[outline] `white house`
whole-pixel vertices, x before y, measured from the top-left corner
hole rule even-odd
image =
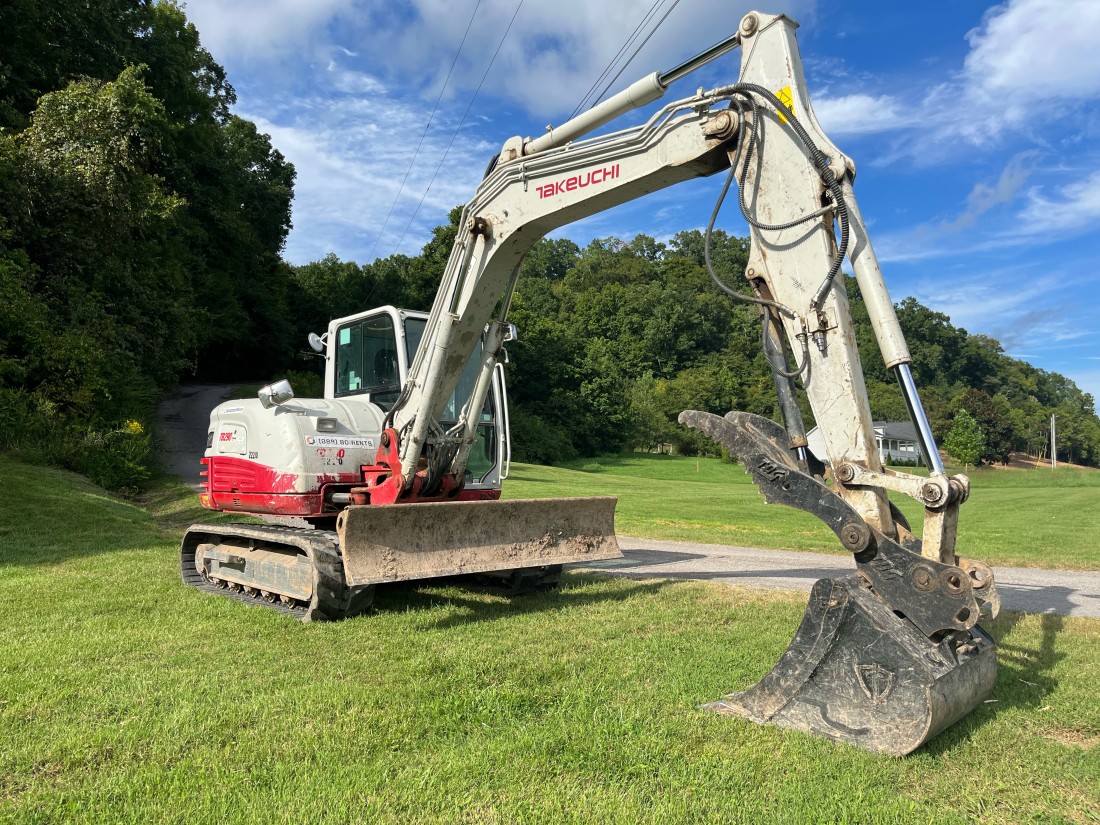
[[[915,428],[911,422],[891,422],[875,421],[873,426],[881,463],[885,464],[901,460],[922,463],[923,459]],[[824,437],[816,426],[806,434],[810,449],[821,461],[828,463]]]

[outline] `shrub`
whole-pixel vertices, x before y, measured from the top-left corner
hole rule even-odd
[[[120,493],[133,493],[150,478],[153,459],[151,438],[145,426],[136,419],[129,419],[116,426],[96,426],[73,421],[54,404],[40,395],[23,390],[0,388],[0,448],[16,455],[22,460],[33,463],[46,463],[81,473],[100,486]]]
[[[510,414],[513,458],[518,461],[547,465],[576,458],[577,452],[565,428],[514,407]]]
[[[324,378],[315,372],[310,371],[288,370],[284,376],[291,384],[297,398],[322,398],[324,393]]]

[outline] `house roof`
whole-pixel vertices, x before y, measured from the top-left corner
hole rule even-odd
[[[874,421],[873,425],[877,433],[884,438],[909,441],[919,443],[919,441],[915,427],[911,422],[896,422]]]

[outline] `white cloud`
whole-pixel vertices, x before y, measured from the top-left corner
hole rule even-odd
[[[993,185],[981,180],[975,184],[968,197],[966,210],[953,220],[944,224],[942,228],[946,231],[957,231],[970,228],[984,215],[997,206],[1009,203],[1014,200],[1021,187],[1034,170],[1034,164],[1038,156],[1038,152],[1029,151],[1019,153],[1012,158],[1002,171],[997,181]]]
[[[1041,187],[1033,187],[1028,193],[1028,203],[1020,213],[1021,231],[1031,235],[1052,235],[1059,239],[1076,232],[1086,231],[1100,226],[1100,171],[1095,171],[1088,175],[1058,188],[1054,196],[1047,196]]]
[[[904,109],[895,98],[887,95],[875,96],[863,93],[856,93],[838,97],[820,96],[813,102],[813,109],[826,134],[832,137],[837,137],[893,131],[916,126],[919,122],[914,112],[903,113]]]
[[[933,278],[925,278],[912,293],[920,302],[947,313],[955,324],[970,329],[990,329],[990,320],[1001,319],[1004,326],[1011,326],[1010,321],[1032,310],[1039,299],[1048,298],[1056,279],[1049,277],[1035,281],[1024,281],[1018,272],[1007,271],[995,272],[984,271],[975,276],[961,277],[956,274],[941,274]]]
[[[988,11],[980,24],[966,35],[970,48],[961,65],[954,71],[899,92],[893,85],[888,95],[879,92],[880,81],[871,76],[861,76],[862,87],[842,96],[830,97],[828,87],[815,104],[819,119],[830,134],[851,136],[894,133],[888,147],[879,146],[875,165],[884,166],[900,162],[930,167],[1004,144],[1007,133],[1048,149],[1052,123],[1058,122],[1070,140],[1074,130],[1087,135],[1096,111],[1095,101],[1100,97],[1100,61],[1093,57],[1100,40],[1100,3],[1095,0],[1010,0]]]
[[[492,147],[479,139],[459,131],[440,174],[432,180],[456,123],[442,123],[440,133],[428,133],[418,162],[410,168],[414,150],[423,130],[423,115],[415,104],[392,100],[383,94],[368,99],[343,96],[302,98],[273,108],[264,115],[241,112],[272,138],[272,143],[294,164],[298,173],[293,210],[295,229],[288,239],[285,257],[295,264],[317,259],[334,250],[365,264],[372,253],[382,258],[396,251],[412,255],[418,252],[431,228],[438,224],[452,207],[470,199]],[[409,231],[405,232],[426,191],[423,205]],[[403,190],[400,186],[407,171],[408,177]]]
[[[574,0],[525,3],[516,15],[517,0],[481,0],[476,18],[451,79],[450,93],[464,98],[479,86],[496,51],[501,48],[486,81],[488,97],[509,99],[537,116],[548,117],[568,113],[577,105],[653,5],[650,0],[626,0],[613,4]],[[356,34],[364,52],[396,76],[413,78],[416,84],[430,86],[435,94],[453,59],[460,35],[474,8],[474,0],[459,4],[449,0],[412,0],[412,19],[388,21],[389,25],[379,25],[376,15],[357,15],[357,24],[370,20],[370,26],[357,26]],[[612,90],[620,89],[650,71],[666,69],[710,44],[710,34],[701,39],[699,22],[705,20],[707,32],[732,33],[751,2],[730,3],[721,0],[687,0],[673,11],[633,64],[623,74]],[[501,43],[510,22],[511,30]]]
[[[875,245],[882,262],[911,262],[939,259],[959,259],[966,256],[1062,242],[1068,238],[1100,228],[1100,171],[1083,174],[1070,170],[1041,166],[1039,151],[1028,150],[1016,154],[1008,161],[995,182],[977,181],[968,195],[965,209],[955,218],[927,221],[902,231],[886,232],[876,237]],[[1024,184],[1033,176],[1043,176],[1048,182],[1068,174],[1077,175],[1071,182],[1055,185],[1049,182],[1023,190]],[[1005,205],[1013,208],[996,210]]]
[[[490,154],[508,134],[536,132],[550,118],[559,122],[571,111],[652,6],[650,0],[603,4],[579,0],[524,2],[463,128],[459,124],[518,5],[518,0],[414,0],[400,5],[381,0],[262,0],[191,0],[186,10],[215,58],[226,63],[243,95],[237,113],[255,122],[297,168],[294,225],[285,253],[293,263],[316,259],[333,250],[360,261],[397,251],[414,254],[450,208],[471,198]],[[648,71],[670,68],[735,29],[752,0],[682,0],[632,65],[613,86],[615,91]],[[426,124],[472,12],[477,13],[438,110]],[[814,0],[786,2],[787,11],[812,10]],[[515,103],[538,119],[533,122],[516,117]],[[475,131],[494,136],[487,142],[474,136]],[[423,137],[424,143],[413,166],[413,153]],[[737,56],[731,56],[727,68],[737,69]],[[406,234],[422,196],[423,206]],[[435,168],[446,155],[440,175]]]
[[[220,62],[265,61],[274,64],[333,55],[368,66],[370,75],[403,82],[412,92],[435,98],[443,82],[472,13],[476,15],[449,84],[448,95],[466,99],[479,85],[499,45],[500,51],[486,80],[486,96],[510,100],[538,117],[557,117],[574,109],[654,5],[650,0],[624,0],[614,3],[594,3],[587,0],[524,3],[516,15],[519,0],[416,0],[398,6],[386,0],[256,0],[188,0],[187,15],[199,28],[203,42]],[[681,0],[612,87],[613,93],[651,71],[668,69],[734,31],[744,13],[756,6],[751,0]],[[817,0],[786,0],[773,9],[798,17],[812,17]],[[647,32],[671,4],[665,3],[642,29]],[[500,42],[515,13],[508,36]],[[736,72],[736,58],[728,65]]]
[[[953,324],[970,332],[989,335],[1000,342],[1009,356],[1027,361],[1035,366],[1067,376],[1083,390],[1100,399],[1100,370],[1082,367],[1081,350],[1095,351],[1100,334],[1096,318],[1083,311],[1077,296],[1085,294],[1093,282],[1091,273],[1074,275],[1063,270],[1037,276],[1029,263],[1022,261],[1019,265],[997,269],[985,267],[971,272],[961,272],[956,268],[939,270],[931,269],[908,289],[894,295],[911,294],[921,303],[948,316]]]
[[[1100,4],[1093,0],[1012,0],[989,11],[981,26],[967,35],[971,48],[963,67],[968,83],[992,97],[1017,100],[1022,111],[1037,97],[1066,99],[1091,98],[1100,94],[1100,61],[1095,59],[1095,51],[1100,41]]]
[[[955,268],[937,273],[932,269],[909,290],[921,303],[949,316],[953,324],[974,333],[987,334],[1001,342],[1009,356],[1021,359],[1045,370],[1061,373],[1075,381],[1079,387],[1100,399],[1100,371],[1087,363],[1087,352],[1095,352],[1100,341],[1100,316],[1081,302],[1094,282],[1090,267],[1079,268],[1076,274],[1063,268],[1036,276],[1030,263],[1023,262],[1015,266],[998,269],[986,268],[961,273]]]
[[[296,54],[326,28],[329,23],[341,15],[349,13],[355,5],[354,0],[234,0],[186,0],[185,9],[188,18],[199,30],[202,44],[221,62],[234,57],[274,60],[285,59],[288,54]]]

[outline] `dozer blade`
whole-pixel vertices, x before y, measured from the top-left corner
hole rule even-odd
[[[338,517],[337,526],[346,578],[352,586],[566,564],[623,557],[614,532],[615,497],[451,502],[346,507]]]
[[[991,693],[997,674],[995,644],[979,626],[936,644],[890,610],[856,574],[835,579],[822,579],[814,585],[804,618],[792,642],[775,667],[754,686],[704,706],[707,710],[744,717],[756,723],[770,723],[850,743],[870,751],[898,756],[909,753],[978,706]]]

